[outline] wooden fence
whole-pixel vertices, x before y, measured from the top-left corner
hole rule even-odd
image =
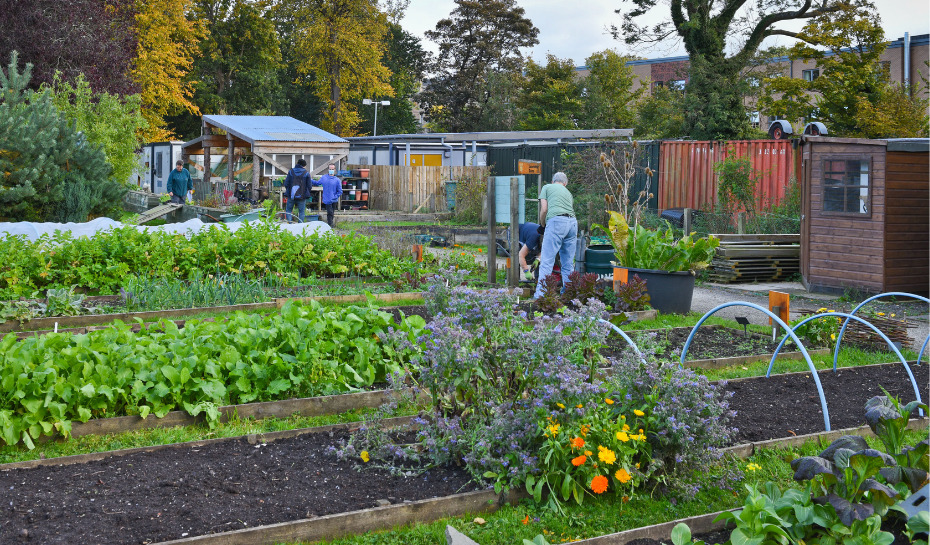
[[[348,165],[348,169],[369,169],[369,207],[373,210],[386,210],[412,212],[419,208],[419,212],[447,212],[446,197],[446,182],[459,180],[470,177],[485,179],[490,175],[490,167],[387,166],[383,165],[370,166],[356,165]]]

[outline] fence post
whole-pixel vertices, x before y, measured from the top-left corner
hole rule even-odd
[[[510,229],[509,252],[511,257],[510,262],[510,267],[508,273],[508,287],[515,288],[519,283],[519,279],[520,267],[518,255],[519,249],[519,200],[519,189],[517,177],[510,177]]]
[[[737,216],[737,228],[738,234],[744,234],[744,214],[743,212],[739,212]]]
[[[496,248],[497,248],[495,227],[496,229],[495,190],[495,181],[493,176],[488,176],[488,187],[486,197],[487,201],[488,223],[488,249],[487,253],[488,279],[488,283],[492,285],[496,284]]]
[[[691,233],[692,215],[692,208],[685,208],[683,212],[684,212],[683,219],[683,225],[684,237]]]

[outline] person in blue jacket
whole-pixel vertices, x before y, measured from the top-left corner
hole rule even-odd
[[[335,165],[331,163],[328,167],[328,172],[317,181],[313,181],[311,185],[318,186],[322,186],[322,202],[326,209],[327,215],[327,222],[332,228],[334,225],[334,212],[342,193],[342,183],[340,179],[335,176]]]
[[[309,172],[305,169],[307,162],[303,159],[299,159],[296,166],[289,171],[285,180],[284,185],[285,194],[287,201],[285,209],[287,219],[292,222],[294,218],[292,212],[296,203],[298,210],[298,218],[302,224],[305,220],[306,203],[310,193],[310,177]]]
[[[193,190],[193,186],[192,179],[189,172],[183,168],[183,161],[179,159],[176,163],[176,168],[172,170],[168,178],[166,187],[167,191],[171,198],[169,202],[177,204],[184,204],[185,198],[189,191]]]

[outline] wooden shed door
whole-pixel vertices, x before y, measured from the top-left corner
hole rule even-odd
[[[808,156],[803,158],[802,165],[801,196],[800,241],[800,270],[802,278],[802,282],[806,288],[809,284],[810,264],[810,224],[811,202],[811,162]],[[808,155],[809,151],[804,154]]]

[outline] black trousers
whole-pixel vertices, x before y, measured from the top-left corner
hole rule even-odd
[[[327,213],[327,222],[332,228],[334,225],[334,214],[337,204],[338,203],[323,203]]]

